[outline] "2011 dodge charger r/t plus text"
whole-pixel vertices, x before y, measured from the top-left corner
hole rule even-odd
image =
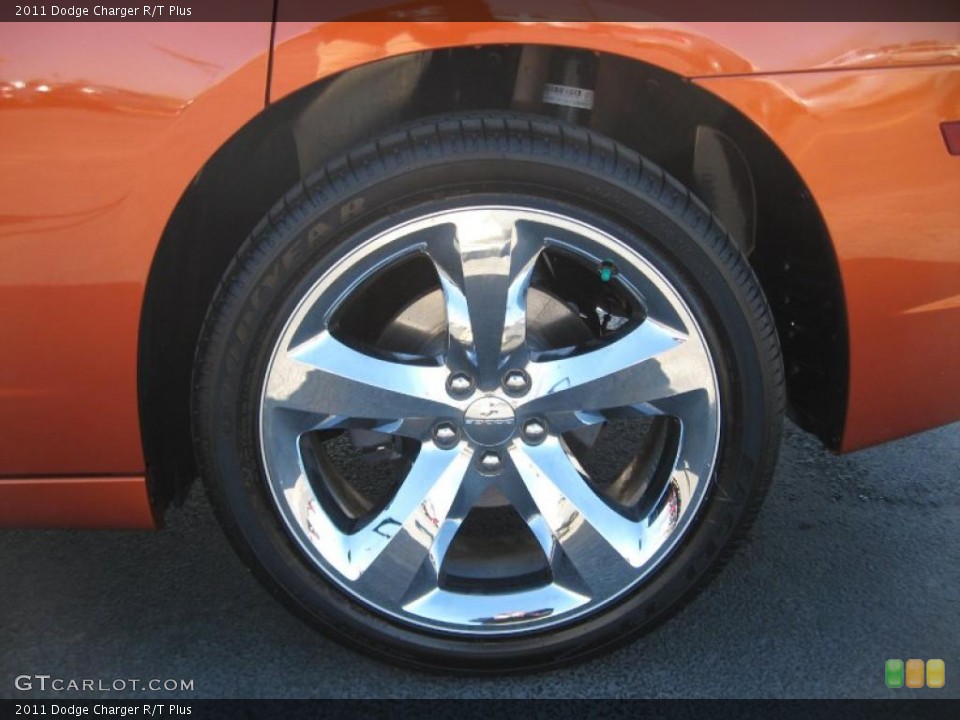
[[[382,659],[449,671],[530,670],[580,660],[636,637],[665,620],[707,585],[749,530],[771,481],[785,416],[840,453],[960,420],[960,23],[534,22],[497,16],[458,23],[453,3],[420,3],[334,22],[306,22],[290,0],[258,0],[262,19],[248,22],[7,22],[0,33],[0,526],[157,529],[199,478],[238,554],[264,584],[316,629]],[[432,22],[406,22],[421,4]]]

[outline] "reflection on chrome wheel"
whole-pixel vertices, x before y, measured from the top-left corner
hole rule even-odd
[[[270,490],[292,535],[317,567],[356,599],[399,620],[440,630],[475,633],[522,633],[573,619],[614,599],[651,573],[681,535],[701,502],[716,457],[720,412],[715,372],[702,332],[675,288],[641,255],[610,235],[572,218],[526,207],[467,206],[415,218],[373,236],[333,266],[304,296],[274,348],[262,394],[261,447]],[[343,316],[358,314],[380,297],[394,312],[377,312],[381,327],[364,326],[357,334]],[[576,293],[596,284],[596,307],[580,307]],[[604,431],[630,447],[605,448]],[[400,282],[410,302],[396,306]],[[365,479],[349,465],[359,455]],[[589,471],[591,453],[605,455]]]
[[[775,333],[761,292],[744,259],[702,205],[660,170],[607,139],[543,118],[492,114],[427,119],[351,152],[350,163],[335,161],[272,212],[241,248],[208,315],[195,371],[194,433],[204,478],[226,532],[258,576],[324,632],[379,657],[450,670],[494,671],[540,667],[578,659],[628,639],[661,621],[704,585],[757,512],[775,461],[783,407],[782,373]]]

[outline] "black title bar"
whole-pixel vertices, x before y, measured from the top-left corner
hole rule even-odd
[[[188,22],[271,21],[276,11],[277,20],[322,22],[335,21],[372,22],[397,21],[609,21],[613,22],[704,21],[960,21],[960,2],[956,0],[807,0],[790,3],[762,2],[758,0],[393,0],[185,0],[175,3],[147,4],[129,0],[67,0],[63,2],[17,3],[0,0],[0,22]]]

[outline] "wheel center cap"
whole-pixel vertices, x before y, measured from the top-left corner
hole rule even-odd
[[[515,413],[511,405],[502,399],[495,396],[484,396],[473,402],[466,410],[464,414],[464,431],[471,440],[480,445],[498,445],[509,439],[514,432],[516,423]]]

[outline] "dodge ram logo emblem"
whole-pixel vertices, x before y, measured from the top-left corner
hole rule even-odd
[[[486,396],[478,399],[469,406],[464,414],[464,429],[467,435],[476,443],[482,445],[497,445],[507,440],[513,433],[515,425],[515,414],[509,403],[495,396]]]

